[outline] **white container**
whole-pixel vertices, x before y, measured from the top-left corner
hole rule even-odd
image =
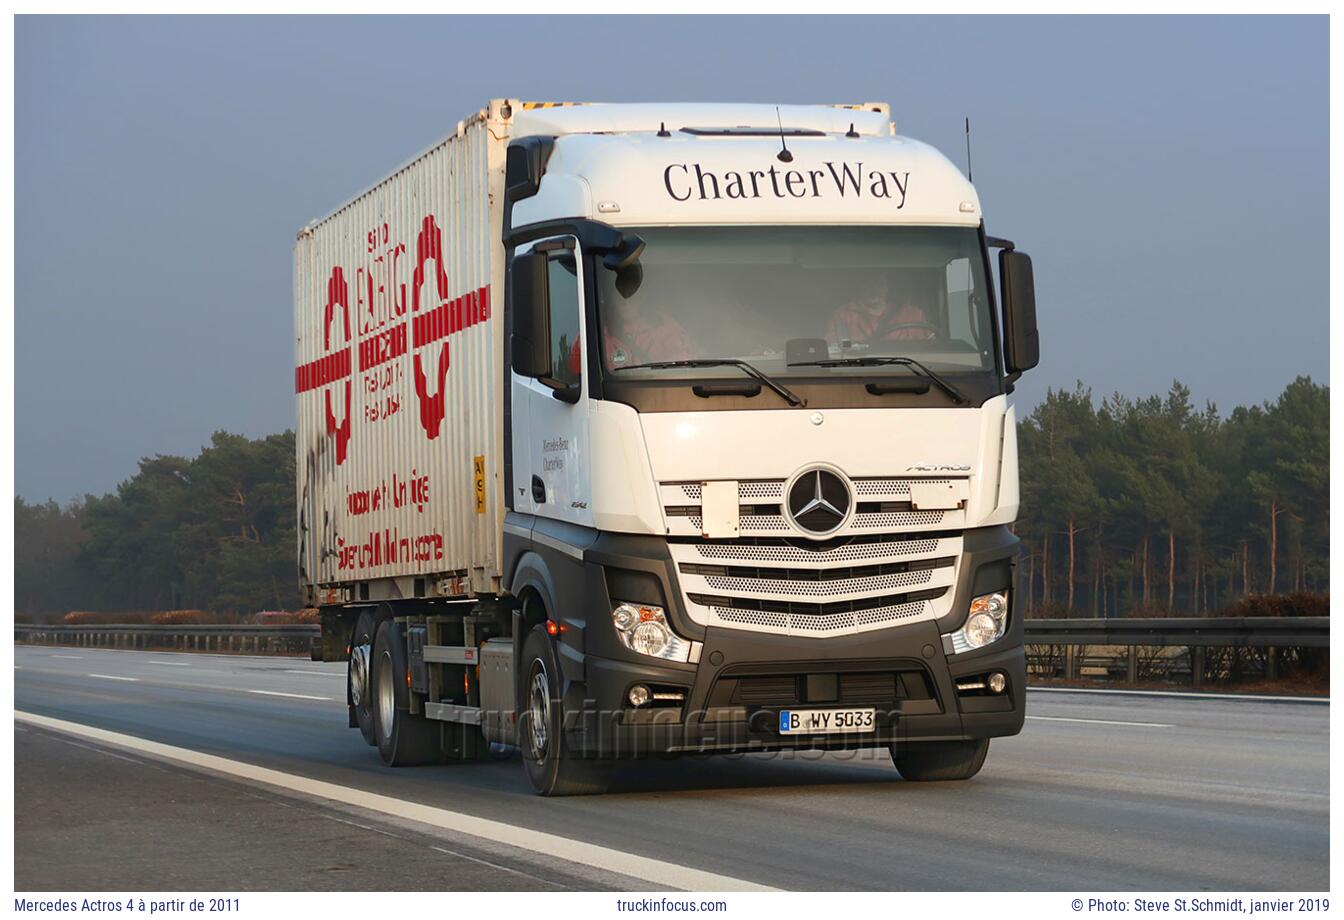
[[[480,594],[498,591],[503,498],[503,413],[500,363],[504,346],[502,212],[505,158],[511,107],[501,99],[457,126],[456,133],[423,153],[327,217],[301,230],[295,248],[295,291],[299,577],[315,604],[370,597]]]

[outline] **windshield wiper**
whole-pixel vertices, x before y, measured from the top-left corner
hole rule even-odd
[[[775,392],[792,406],[801,407],[806,406],[806,401],[782,384],[774,380],[753,365],[740,359],[724,358],[708,358],[702,359],[651,362],[620,367],[612,370],[619,371],[638,369],[702,368],[722,366],[733,366],[737,367]]]
[[[791,363],[789,367],[804,366],[830,367],[896,365],[903,366],[927,378],[948,394],[958,403],[969,402],[957,388],[915,359],[903,356],[857,356],[847,358]]]

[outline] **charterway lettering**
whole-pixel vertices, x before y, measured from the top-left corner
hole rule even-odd
[[[774,165],[764,170],[725,171],[720,173],[705,169],[699,164],[670,164],[664,169],[663,180],[668,195],[676,201],[777,198],[820,198],[832,196],[860,199],[865,197],[892,200],[897,209],[904,208],[910,172],[865,170],[863,162],[850,163],[825,161],[823,169],[780,169]]]

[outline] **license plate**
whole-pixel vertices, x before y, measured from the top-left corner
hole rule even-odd
[[[791,710],[782,710],[779,715],[779,733],[784,734],[809,734],[858,733],[875,731],[875,708],[859,709]]]

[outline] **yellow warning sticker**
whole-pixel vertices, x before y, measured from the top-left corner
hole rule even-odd
[[[486,506],[485,477],[485,459],[483,455],[474,456],[473,464],[474,468],[474,482],[475,510],[477,514],[484,514]]]

